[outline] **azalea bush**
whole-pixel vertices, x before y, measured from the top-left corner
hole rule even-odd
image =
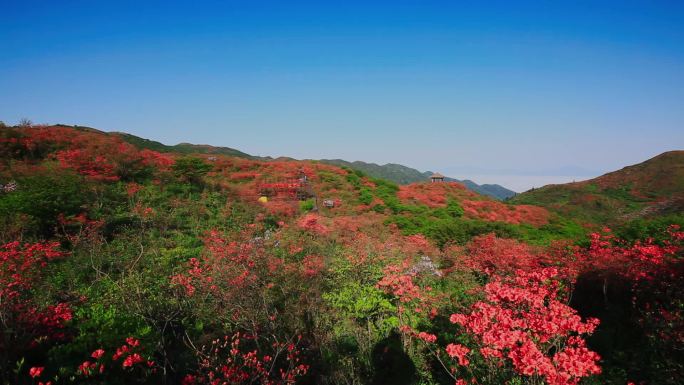
[[[588,349],[584,338],[594,332],[599,320],[594,318],[583,321],[576,311],[567,305],[557,270],[553,268],[547,268],[529,273],[518,269],[512,277],[494,277],[484,288],[485,299],[473,305],[469,313],[455,313],[450,316],[450,321],[459,326],[465,335],[456,334],[457,339],[466,343],[451,343],[443,350],[450,359],[446,364],[456,380],[466,383],[473,379],[482,384],[499,384],[516,379],[524,383],[537,384],[564,385],[577,384],[584,378],[601,372],[598,354]]]
[[[678,226],[669,226],[657,233],[659,240],[650,237],[630,242],[621,239],[608,229],[592,234],[588,246],[575,248],[568,259],[571,269],[577,272],[577,281],[572,302],[573,306],[585,314],[600,317],[604,322],[604,326],[598,328],[595,338],[590,339],[609,366],[606,377],[638,381],[648,380],[664,384],[676,384],[681,376],[684,357],[680,348],[684,327],[684,300],[681,279],[682,275],[684,250],[682,242],[684,235]]]
[[[266,385],[293,385],[308,372],[309,366],[302,361],[300,351],[297,345],[297,341],[262,341],[268,352],[266,353],[259,351],[259,336],[238,333],[214,340],[198,353],[199,360],[197,374],[187,374],[182,381],[182,385],[207,384],[212,383],[238,384],[255,383]]]
[[[40,281],[42,272],[48,264],[57,259],[63,258],[66,254],[59,250],[59,243],[46,243],[22,244],[17,242],[0,245],[0,381],[9,382],[12,378],[10,368],[25,355],[36,349],[68,339],[67,323],[72,319],[72,309],[68,303],[60,302],[44,305],[36,302],[32,294],[33,286]]]

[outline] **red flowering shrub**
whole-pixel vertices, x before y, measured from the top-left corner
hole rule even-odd
[[[648,335],[656,341],[667,341],[668,345],[675,347],[684,345],[684,283],[682,279],[684,275],[684,261],[682,257],[684,234],[677,226],[672,226],[668,229],[669,237],[662,245],[657,245],[651,240],[636,243],[631,249],[634,262],[630,267],[629,274],[634,279],[632,288],[634,296],[633,303],[640,314],[639,322],[645,328]]]
[[[463,257],[464,264],[473,270],[489,274],[497,273],[502,274],[510,274],[520,269],[529,271],[536,268],[541,267],[541,259],[538,254],[534,252],[530,246],[512,239],[497,238],[494,234],[488,234],[482,236],[476,237],[469,243]]]
[[[377,287],[397,299],[397,314],[399,321],[399,329],[404,335],[416,337],[427,342],[432,342],[436,341],[436,336],[423,332],[418,333],[414,330],[422,320],[434,317],[437,313],[437,309],[443,299],[442,295],[434,291],[430,285],[424,282],[426,274],[421,274],[413,263],[409,260],[405,260],[401,265],[389,264],[384,270],[384,276],[377,282]]]
[[[93,180],[100,181],[115,181],[119,180],[119,176],[115,174],[115,165],[110,163],[108,159],[100,155],[93,155],[82,149],[68,149],[55,153],[55,158],[59,161],[62,168],[72,169],[80,174],[84,175]]]
[[[274,215],[280,217],[294,217],[299,210],[299,201],[269,201],[261,204],[264,206],[269,214]]]
[[[449,199],[455,199],[459,201],[464,198],[476,198],[477,194],[469,190],[462,184],[454,182],[447,182],[443,183],[416,183],[399,186],[399,190],[396,195],[402,202],[422,204],[431,208],[446,207],[447,203]]]
[[[129,182],[126,187],[127,196],[132,197],[134,196],[144,187],[134,182]]]
[[[347,233],[356,234],[363,225],[362,221],[366,217],[356,216],[337,216],[332,219],[332,223],[331,227],[334,228],[337,233]]]
[[[97,349],[91,353],[90,358],[81,363],[76,370],[76,374],[83,378],[91,378],[96,377],[129,375],[138,378],[148,377],[156,371],[155,363],[143,356],[141,343],[135,337],[127,337],[125,343],[116,349],[116,351],[111,357],[111,361],[107,360],[106,351],[103,349]]]
[[[468,367],[475,359],[484,366],[478,370],[485,370],[477,379],[479,383],[499,383],[518,375],[544,380],[551,385],[577,384],[584,377],[600,373],[599,356],[588,349],[582,336],[592,333],[598,324],[598,319],[582,320],[575,310],[564,304],[556,268],[547,268],[532,272],[517,271],[515,276],[506,278],[496,277],[484,287],[485,299],[474,304],[470,313],[450,315],[451,322],[461,326],[474,342],[472,349],[459,345],[450,344],[446,350],[448,356],[457,359],[458,365],[454,370],[461,378],[474,371],[456,369]]]
[[[167,172],[171,170],[171,167],[175,162],[173,157],[167,154],[163,154],[158,152],[146,149],[144,149],[139,152],[138,156],[140,157],[142,165],[148,167],[152,167],[160,172]]]
[[[456,201],[462,206],[464,214],[468,218],[510,223],[515,224],[526,223],[538,226],[548,223],[549,213],[545,208],[528,205],[509,205],[478,195],[459,183],[449,182],[445,183],[417,183],[401,186],[396,196],[405,203],[420,204],[433,208],[445,208],[450,200]]]
[[[76,247],[85,243],[92,245],[100,244],[101,240],[101,230],[105,223],[101,220],[94,220],[88,219],[85,213],[81,213],[77,215],[67,217],[62,214],[59,214],[57,221],[63,237],[70,242],[72,247]]]
[[[389,265],[385,268],[383,278],[378,282],[377,286],[397,297],[401,303],[406,303],[416,301],[420,301],[423,297],[423,289],[414,282],[414,277],[416,277],[417,273],[409,271],[409,263],[405,262],[402,266],[394,265]]]
[[[684,265],[681,258],[683,233],[676,228],[669,229],[669,235],[659,242],[649,239],[630,244],[616,238],[608,228],[599,233],[590,234],[588,246],[582,247],[559,244],[542,251],[514,241],[487,236],[475,238],[468,246],[462,259],[471,269],[502,277],[519,275],[518,270],[533,272],[548,266],[557,267],[554,280],[563,282],[564,288],[573,292],[573,304],[587,314],[604,315],[609,304],[611,309],[618,308],[623,309],[619,314],[634,314],[634,319],[624,319],[618,323],[624,328],[634,324],[638,325],[631,333],[645,333],[653,346],[644,346],[644,339],[639,339],[639,351],[652,351],[649,356],[659,360],[658,379],[671,384],[676,376],[678,352],[675,347],[684,343],[684,313],[682,308],[684,288],[679,277],[684,276]],[[556,367],[566,360],[566,365],[571,365],[573,357],[585,351],[582,346],[576,344],[566,353],[561,353],[556,357],[548,357]],[[498,354],[488,345],[480,350],[485,355]],[[613,330],[616,324],[607,324],[605,330]],[[641,375],[645,369],[634,369],[636,375]],[[605,354],[609,354],[602,345],[596,345]]]
[[[21,296],[22,292],[28,290],[32,285],[33,281],[37,276],[41,268],[46,266],[49,261],[58,258],[63,257],[64,253],[58,251],[59,243],[44,243],[26,244],[22,246],[19,242],[13,242],[0,246],[0,281],[0,298],[2,298],[2,303],[6,303]]]
[[[604,281],[604,293],[610,279],[630,281],[632,286],[657,284],[659,282],[670,282],[675,281],[676,272],[681,263],[682,241],[682,232],[675,226],[667,230],[668,237],[661,243],[656,243],[652,238],[630,244],[618,239],[609,229],[604,228],[601,233],[590,233],[590,243],[588,247],[574,247],[568,255],[555,255],[555,262],[577,276],[590,277]]]
[[[613,309],[620,309],[620,314],[628,314],[632,317],[621,319],[618,324],[609,317],[613,328],[629,328],[631,335],[627,337],[617,337],[622,341],[626,339],[633,341],[630,350],[648,355],[650,362],[637,361],[630,362],[632,378],[639,378],[655,383],[676,384],[682,376],[682,352],[680,348],[684,342],[684,272],[683,245],[684,233],[676,226],[672,226],[664,232],[661,241],[648,239],[631,243],[618,239],[607,228],[601,233],[592,234],[590,245],[585,248],[576,248],[571,257],[579,276],[573,300],[583,312],[600,314]]]
[[[318,235],[323,235],[328,234],[329,230],[326,226],[321,223],[321,217],[316,214],[310,213],[301,217],[298,222],[298,226],[302,229]]]
[[[327,226],[330,230],[329,236],[348,247],[353,248],[361,253],[367,253],[368,247],[377,248],[382,241],[385,240],[396,243],[401,243],[404,239],[398,235],[396,229],[392,229],[384,224],[385,216],[381,214],[373,212],[368,212],[361,215],[350,215],[336,216],[329,218],[329,225]]]
[[[88,358],[77,366],[74,371],[75,377],[70,378],[69,382],[74,382],[77,377],[77,383],[109,383],[112,379],[116,378],[116,384],[123,379],[137,382],[139,379],[147,378],[156,373],[157,369],[156,364],[147,358],[142,351],[142,346],[137,338],[131,337],[127,337],[125,343],[116,349],[116,352],[110,357],[107,355],[105,350],[100,348],[93,351]],[[39,377],[43,374],[44,367],[32,367],[29,371],[29,376],[34,379]],[[52,382],[38,382],[45,385],[52,384]],[[62,383],[56,375],[57,383]],[[68,368],[62,368],[59,370],[65,370]]]
[[[198,354],[200,358],[198,373],[185,375],[182,385],[207,384],[243,384],[254,383],[266,385],[291,385],[307,373],[309,366],[301,362],[301,353],[294,342],[275,342],[264,344],[271,351],[267,354],[261,353],[255,344],[257,337],[247,334],[237,333],[214,340],[211,345]]]
[[[212,231],[205,240],[205,244],[209,252],[203,256],[202,261],[192,258],[189,263],[189,268],[187,275],[179,275],[172,278],[172,282],[178,282],[179,277],[184,276],[199,284],[204,288],[216,292],[219,288],[216,284],[226,284],[230,287],[238,290],[257,282],[257,264],[261,265],[263,262],[254,244],[244,242],[228,241],[221,236],[218,232]],[[194,287],[190,284],[185,286],[189,295]]]
[[[475,200],[463,199],[461,203],[466,217],[491,221],[505,222],[515,224],[526,223],[538,226],[548,223],[549,213],[546,209],[541,207],[528,205],[507,205],[498,201],[488,200]]]
[[[325,262],[324,257],[317,255],[308,255],[304,257],[301,263],[301,267],[302,273],[304,277],[309,278],[314,277],[318,275],[324,270],[325,266]]]
[[[307,372],[308,367],[301,362],[299,349],[291,336],[296,333],[281,321],[281,316],[293,321],[293,313],[306,308],[298,303],[308,301],[304,289],[313,283],[325,266],[324,259],[316,254],[285,256],[271,254],[265,245],[266,240],[257,236],[261,231],[258,226],[251,226],[232,241],[217,232],[211,232],[205,240],[206,252],[199,258],[190,260],[187,270],[171,277],[171,282],[181,288],[183,297],[195,304],[194,309],[208,312],[220,328],[230,325],[241,333],[213,341],[211,347],[197,350],[199,365],[197,373],[186,376],[184,383],[189,384],[220,383],[238,384],[249,383],[277,384],[291,384]],[[302,247],[283,247],[283,252],[302,253]]]
[[[34,126],[20,130],[17,137],[4,139],[0,137],[0,153],[5,146],[10,146],[14,156],[22,156],[26,158],[39,160],[48,157],[55,159],[59,162],[61,167],[71,169],[92,180],[107,182],[115,181],[120,179],[129,180],[138,176],[155,172],[167,172],[174,161],[172,157],[168,155],[149,150],[139,150],[134,146],[124,141],[120,136],[76,129],[64,126]]]
[[[3,336],[0,340],[0,372],[9,373],[5,370],[27,351],[42,343],[64,340],[66,336],[64,329],[66,322],[72,319],[72,313],[68,304],[62,303],[51,305],[41,309],[33,302],[30,291],[39,280],[43,269],[50,261],[65,256],[58,249],[59,243],[39,243],[22,245],[18,242],[13,242],[0,246],[0,332]]]
[[[234,172],[230,174],[229,179],[233,181],[250,180],[252,180],[260,176],[260,174],[255,172],[247,171],[241,171],[239,172]]]
[[[414,249],[419,253],[427,253],[431,251],[434,252],[435,250],[428,240],[424,235],[420,234],[411,235],[406,237],[407,243]],[[408,249],[407,254],[409,254],[413,251]]]
[[[667,231],[667,237],[660,245],[650,238],[643,241],[638,241],[633,244],[629,244],[619,239],[609,229],[604,228],[602,232],[590,234],[590,245],[586,248],[575,248],[572,262],[577,263],[576,271],[581,272],[590,272],[606,274],[614,274],[624,276],[636,282],[643,281],[652,281],[666,277],[672,277],[672,272],[668,272],[668,269],[679,263],[684,232],[680,231],[678,226],[671,226]]]
[[[307,301],[305,290],[319,280],[315,279],[325,266],[323,258],[314,254],[304,257],[300,255],[285,256],[281,254],[274,254],[266,246],[266,240],[254,234],[261,231],[256,226],[249,228],[232,240],[217,232],[211,232],[205,240],[205,251],[200,258],[191,258],[185,270],[171,277],[171,284],[181,289],[182,296],[196,302],[198,308],[211,313],[214,318],[238,326],[255,334],[264,327],[278,327],[272,322],[271,317],[281,312],[281,296],[285,295],[292,307],[288,312],[298,311],[299,302]],[[272,242],[280,244],[279,240],[273,238]]]

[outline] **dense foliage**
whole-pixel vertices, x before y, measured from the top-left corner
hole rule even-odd
[[[315,162],[265,161],[214,154],[163,153],[135,146],[116,135],[65,127],[2,127],[0,139],[0,383],[7,384],[472,384],[678,383],[684,375],[684,299],[682,251],[684,239],[679,215],[629,220],[609,230],[532,205],[502,203],[474,193],[455,183],[420,183],[402,186],[355,171]],[[290,189],[301,189],[306,197],[293,200]]]

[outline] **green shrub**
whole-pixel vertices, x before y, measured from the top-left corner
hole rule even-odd
[[[313,199],[310,199],[300,202],[300,209],[305,212],[307,212],[313,210],[316,204],[315,203],[315,199],[311,198]]]
[[[359,202],[365,205],[370,205],[373,200],[373,196],[370,190],[369,189],[364,187],[365,188],[362,188],[360,193],[359,196]]]
[[[84,187],[84,179],[70,172],[61,170],[51,170],[27,176],[22,176],[15,178],[18,186],[14,192],[0,194],[0,216],[9,217],[18,214],[28,215],[37,223],[41,232],[49,232],[56,223],[60,213],[66,216],[79,214],[84,211],[83,206],[92,198]]]
[[[194,157],[184,157],[176,160],[172,167],[174,174],[181,182],[196,185],[203,185],[203,177],[213,168],[212,165],[206,163],[203,159]]]
[[[448,200],[446,209],[448,213],[451,217],[458,218],[462,217],[464,213],[464,211],[460,204],[457,201],[453,200]]]

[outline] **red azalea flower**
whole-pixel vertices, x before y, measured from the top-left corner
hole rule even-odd
[[[33,378],[39,377],[42,373],[44,369],[44,367],[31,367],[29,371],[29,375]]]
[[[96,349],[91,355],[92,358],[97,359],[101,358],[104,354],[106,352],[102,349]]]
[[[124,361],[122,365],[124,368],[129,367],[130,367],[136,364],[144,361],[144,360],[138,353],[134,353],[134,354],[129,355]]]
[[[463,366],[467,366],[469,364],[469,360],[465,357],[471,350],[466,347],[459,344],[449,344],[446,348],[446,352],[450,357],[458,359],[459,365]]]

